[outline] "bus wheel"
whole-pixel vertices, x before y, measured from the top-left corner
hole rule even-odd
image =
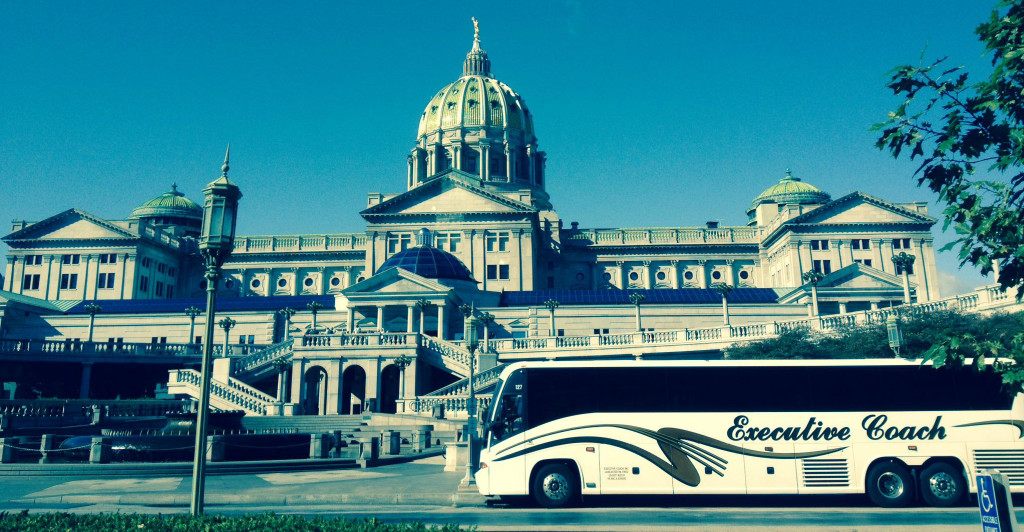
[[[575,500],[578,494],[575,476],[569,468],[561,464],[547,464],[539,469],[534,479],[532,487],[532,495],[541,506],[548,508],[564,508],[570,506]]]
[[[889,508],[906,507],[914,500],[914,487],[913,478],[905,467],[895,462],[882,462],[875,465],[869,470],[866,482],[866,491],[871,500],[879,506]]]
[[[920,484],[924,501],[932,507],[951,507],[959,504],[967,491],[962,472],[947,463],[935,463],[923,470],[920,476]]]

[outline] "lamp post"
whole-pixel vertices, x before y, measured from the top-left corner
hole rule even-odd
[[[890,313],[886,319],[886,326],[888,337],[888,342],[890,347],[898,358],[899,357],[900,348],[904,344],[899,319],[895,311],[894,313]]]
[[[816,288],[818,284],[825,276],[823,273],[813,270],[802,273],[802,278],[805,282],[811,285],[812,305],[812,314],[816,317],[819,313],[817,292]]]
[[[909,279],[909,272],[913,265],[916,259],[916,257],[905,252],[902,252],[894,256],[891,259],[896,269],[897,273],[901,273],[903,278],[904,300],[904,304],[910,304],[911,302]]]
[[[470,367],[468,384],[469,388],[469,396],[467,406],[467,433],[468,455],[466,476],[460,484],[467,486],[474,484],[474,476],[476,469],[476,456],[475,445],[477,428],[476,409],[475,386],[474,380],[475,376],[475,352],[477,348],[478,336],[477,329],[479,321],[474,317],[470,316],[467,322],[466,338],[467,348],[470,353]]]
[[[730,325],[728,302],[728,296],[734,288],[733,286],[725,283],[714,283],[711,288],[721,296],[723,309],[723,322],[726,326]]]
[[[102,307],[95,303],[91,303],[84,306],[83,308],[88,312],[90,316],[88,332],[88,342],[92,342],[93,338],[95,315],[102,311]]]
[[[483,343],[484,341],[483,352],[490,353],[489,340],[489,327],[496,319],[494,315],[487,312],[482,312],[478,318],[479,323],[483,326],[484,330]]]
[[[316,329],[317,325],[317,312],[325,307],[317,301],[313,301],[308,303],[306,308],[311,312],[312,316],[312,329]]]
[[[552,299],[550,299],[544,302],[544,306],[549,310],[550,316],[550,336],[556,336],[555,321],[555,311],[560,305],[559,301]]]
[[[404,373],[407,367],[411,365],[413,359],[405,354],[403,354],[394,360],[394,364],[400,368],[400,399],[405,399],[405,380]]]
[[[229,354],[229,343],[230,337],[229,330],[235,326],[237,322],[229,317],[225,317],[218,322],[218,325],[225,331],[225,335],[222,356],[226,358]]]
[[[641,316],[640,307],[642,303],[646,298],[645,294],[638,292],[636,292],[629,295],[629,299],[631,303],[635,306],[636,312],[636,327],[638,332],[642,331],[641,320]]]
[[[284,340],[288,340],[290,337],[290,325],[292,316],[297,313],[297,310],[290,307],[285,307],[277,311],[279,315],[283,316],[285,320],[285,329]]]
[[[189,317],[190,321],[190,331],[186,343],[190,344],[194,343],[194,337],[195,320],[198,315],[202,312],[198,307],[192,306],[188,306],[184,311],[185,315]]]
[[[199,241],[199,248],[204,264],[207,296],[206,315],[201,372],[201,388],[195,430],[196,434],[190,505],[190,513],[194,516],[202,515],[204,503],[206,455],[206,424],[208,415],[213,349],[214,321],[217,283],[221,275],[221,267],[233,250],[238,202],[242,195],[239,188],[227,178],[230,147],[228,148],[222,170],[222,176],[210,183],[204,190],[204,210],[202,231]]]

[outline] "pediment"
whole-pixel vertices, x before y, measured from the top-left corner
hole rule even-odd
[[[935,219],[907,209],[892,203],[858,192],[854,192],[795,218],[788,222],[792,224],[909,224],[934,223]]]
[[[115,239],[138,238],[138,236],[122,228],[77,209],[70,209],[59,214],[38,222],[4,237],[4,241],[25,240],[104,240]]]
[[[869,267],[855,263],[827,275],[818,285],[818,289],[849,290],[864,290],[895,289],[902,290],[902,279],[894,275]]]
[[[474,184],[475,179],[468,175],[458,171],[450,172],[365,210],[359,213],[366,218],[393,215],[424,215],[486,213],[532,213],[537,212],[533,207],[500,194],[489,191]]]
[[[344,295],[350,300],[382,295],[440,294],[447,293],[453,289],[434,280],[426,278],[400,268],[389,268],[389,269],[353,285],[343,291]]]

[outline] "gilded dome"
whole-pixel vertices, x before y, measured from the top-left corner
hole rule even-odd
[[[202,220],[203,212],[202,207],[179,192],[175,183],[170,190],[146,202],[133,210],[129,218],[178,218]]]
[[[831,199],[829,194],[808,183],[803,182],[798,178],[792,176],[788,169],[786,175],[776,184],[768,188],[756,197],[748,209],[748,213],[752,212],[760,205],[764,203],[789,204],[820,204],[827,203]]]

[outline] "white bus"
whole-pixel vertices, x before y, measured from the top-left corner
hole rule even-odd
[[[622,494],[866,494],[878,505],[895,508],[912,504],[918,497],[934,507],[960,504],[968,491],[975,492],[974,477],[979,469],[999,469],[1008,479],[1014,492],[1024,491],[1024,403],[1020,397],[1005,391],[997,374],[966,369],[938,369],[908,360],[850,360],[539,362],[512,363],[503,372],[484,420],[487,428],[476,479],[481,494],[503,496],[531,495],[544,507],[566,507],[589,495]]]

